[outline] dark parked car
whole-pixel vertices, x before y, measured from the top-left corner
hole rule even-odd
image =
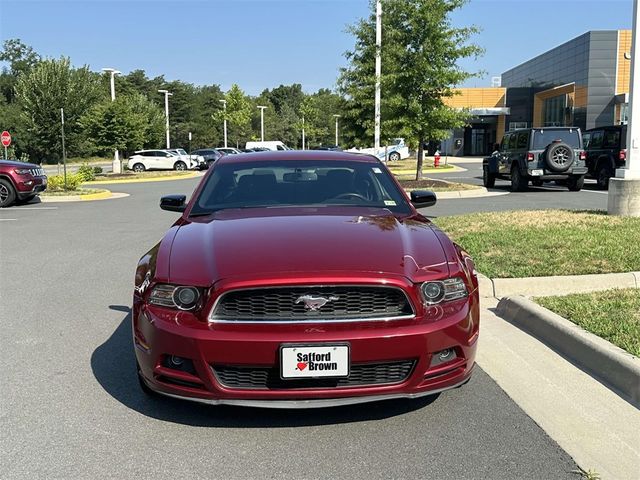
[[[479,331],[479,295],[474,263],[466,253],[416,209],[436,204],[435,194],[428,191],[411,192],[412,203],[384,164],[373,156],[341,152],[281,151],[224,156],[209,170],[187,204],[185,194],[162,197],[160,208],[182,214],[162,240],[142,257],[136,269],[132,316],[132,333],[139,380],[144,391],[205,403],[276,407],[319,407],[431,395],[466,384],[472,374]]]
[[[546,181],[554,180],[565,181],[570,191],[578,191],[583,187],[585,175],[587,171],[581,133],[579,128],[573,127],[548,127],[546,128],[532,128],[512,131],[505,134],[497,150],[490,157],[483,159],[483,182],[486,188],[493,187],[497,178],[511,179],[511,191],[523,191],[528,188],[529,180],[535,186],[540,186]]]
[[[202,156],[205,160],[203,167],[204,169],[208,169],[213,163],[222,157],[225,154],[213,148],[207,149],[201,149],[195,150],[190,154]]]
[[[584,146],[586,153],[586,163],[589,175],[597,180],[598,187],[602,189],[607,189],[611,177],[615,175],[615,169],[625,167],[627,150],[626,144],[627,136],[627,125],[618,125],[591,129],[584,132],[583,137]]]
[[[10,206],[15,203],[25,203],[31,200],[39,193],[45,190],[47,185],[47,178],[43,170],[39,165],[21,162],[5,160],[0,160],[0,208]]]

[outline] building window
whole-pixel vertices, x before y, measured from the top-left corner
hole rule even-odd
[[[509,131],[520,129],[528,128],[528,122],[509,122]]]
[[[560,95],[552,98],[545,99],[544,104],[544,126],[548,127],[559,126],[565,126],[565,116],[567,104],[567,95]]]

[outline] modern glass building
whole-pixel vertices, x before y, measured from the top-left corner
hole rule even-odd
[[[453,132],[452,138],[442,144],[444,152],[453,155],[484,155],[491,152],[492,140],[499,143],[505,131],[518,128],[555,126],[576,126],[585,129],[627,122],[628,96],[630,81],[630,64],[631,30],[614,30],[609,31],[590,31],[505,72],[501,75],[501,88],[483,89],[461,89],[460,94],[449,101],[451,106],[469,109],[474,116],[466,128]],[[496,92],[493,98],[501,98],[494,105],[487,101],[489,89]],[[483,92],[480,96],[473,92]]]

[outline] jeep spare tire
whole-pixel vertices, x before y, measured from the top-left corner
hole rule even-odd
[[[549,169],[556,172],[565,172],[570,168],[574,161],[574,152],[572,147],[567,144],[562,142],[553,143],[548,146],[544,155],[545,161]]]

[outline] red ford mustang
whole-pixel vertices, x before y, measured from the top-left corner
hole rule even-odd
[[[394,398],[416,398],[460,386],[469,380],[473,368],[479,328],[479,300],[477,279],[472,259],[414,208],[434,205],[436,195],[427,191],[411,192],[411,202],[385,166],[375,157],[347,153],[289,151],[256,153],[223,157],[208,171],[187,205],[185,195],[163,196],[160,208],[183,213],[161,241],[142,257],[136,271],[132,323],[138,374],[143,390],[204,403],[275,407],[314,407],[340,405]]]

